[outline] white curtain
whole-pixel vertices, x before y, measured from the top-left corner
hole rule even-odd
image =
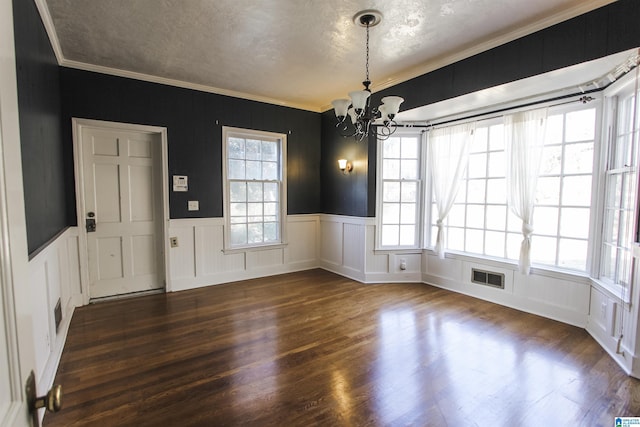
[[[531,263],[530,257],[531,247],[531,236],[533,232],[533,214],[537,183],[544,144],[546,128],[547,109],[545,108],[505,116],[505,141],[507,161],[507,170],[506,177],[507,185],[508,205],[515,215],[522,220],[522,228],[523,240],[521,244],[519,263],[519,268],[522,274],[529,274]]]
[[[461,179],[467,167],[469,150],[475,129],[475,123],[469,123],[444,128],[440,128],[429,131],[427,140],[429,168],[431,172],[433,192],[437,209],[437,237],[434,249],[440,258],[444,258],[445,252],[444,221],[450,211],[456,196]]]

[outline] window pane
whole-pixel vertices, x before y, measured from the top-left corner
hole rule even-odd
[[[279,187],[278,183],[263,183],[264,191],[263,193],[264,201],[273,202],[278,202],[279,200]]]
[[[485,203],[485,180],[483,179],[468,180],[468,184],[467,203]]]
[[[418,159],[418,139],[415,137],[403,137],[401,143],[401,157],[404,159]]]
[[[538,263],[550,265],[555,265],[557,239],[552,237],[532,236],[531,253],[531,259]]]
[[[481,230],[477,230],[467,229],[465,241],[466,251],[479,254],[483,254],[484,242],[484,232]]]
[[[400,225],[400,245],[407,246],[415,244],[415,225]]]
[[[584,110],[571,112],[566,114],[566,136],[565,141],[568,142],[592,140],[594,139],[595,125],[594,127],[595,119],[595,108]]]
[[[616,248],[610,245],[606,244],[603,247],[603,252],[601,256],[601,276],[610,280],[615,281],[615,268],[616,264],[617,252]]]
[[[447,224],[450,226],[456,226],[463,227],[465,223],[465,205],[455,204],[457,205],[453,205],[446,219]],[[437,219],[436,215],[433,216],[434,224]]]
[[[246,159],[251,160],[261,160],[261,149],[262,141],[250,139],[246,141]]]
[[[263,201],[263,184],[259,182],[247,182],[248,196],[248,201],[253,202]]]
[[[564,160],[564,172],[567,174],[582,173],[591,173],[593,168],[593,157],[594,151],[593,142],[587,143],[571,144],[566,146]]]
[[[505,256],[505,233],[501,232],[497,232],[487,231],[486,235],[485,254],[490,256],[503,257]]]
[[[230,206],[230,215],[233,217],[242,217],[242,218],[246,217],[247,213],[247,204],[245,203],[231,203]]]
[[[507,233],[507,258],[510,259],[515,260],[519,259],[521,244],[523,237],[520,233]]]
[[[265,180],[277,180],[278,178],[278,164],[274,162],[262,162],[262,179]]]
[[[535,235],[556,235],[558,231],[558,219],[559,209],[555,207],[545,207],[539,206],[534,208],[533,226]]]
[[[417,182],[401,182],[401,202],[417,202]]]
[[[245,158],[244,154],[245,140],[240,138],[236,138],[230,137],[228,140],[228,157],[235,159],[243,159]]]
[[[266,161],[270,161],[277,162],[278,160],[278,143],[271,141],[262,141],[262,160]]]
[[[541,162],[540,174],[541,176],[548,175],[559,175],[561,171],[562,147],[558,145],[554,146],[545,146],[543,150],[543,154]]]
[[[400,182],[383,182],[383,202],[400,202]]]
[[[275,222],[264,223],[264,241],[267,242],[274,242],[278,241],[277,223]]]
[[[506,162],[505,155],[504,151],[495,152],[489,153],[489,162],[488,177],[505,177],[506,172],[505,171],[505,166]]]
[[[620,207],[621,205],[622,188],[623,174],[613,174],[608,176],[608,185],[606,202],[608,207]]]
[[[552,115],[547,118],[546,130],[546,134],[545,145],[550,144],[557,144],[562,143],[563,139],[564,115],[560,114],[558,115]]]
[[[587,241],[567,239],[560,239],[558,262],[558,265],[567,268],[575,269],[584,271],[586,268],[587,251],[588,247]]]
[[[383,159],[383,179],[400,179],[400,160],[394,159]]]
[[[591,202],[591,175],[585,176],[571,176],[563,178],[563,193],[562,197],[563,205],[584,206],[590,206]]]
[[[246,182],[230,182],[230,202],[237,202],[246,201]]]
[[[400,216],[400,224],[416,224],[416,204],[406,203],[402,203],[400,206],[401,215]]]
[[[262,179],[262,163],[258,161],[246,161],[246,179],[251,180],[257,180]]]
[[[387,246],[397,246],[399,243],[399,225],[382,225],[382,245]]]
[[[449,228],[447,233],[445,229],[446,236],[445,243],[447,248],[454,250],[464,251],[465,247],[464,229],[460,228]],[[434,232],[434,245],[437,236]]]
[[[494,125],[490,127],[489,135],[490,141],[490,151],[500,150],[504,150],[504,124],[497,124],[499,125]]]
[[[418,160],[401,160],[401,179],[418,179]]]
[[[248,225],[248,243],[263,243],[263,223],[253,223]]]
[[[231,244],[236,245],[242,245],[247,243],[247,228],[246,224],[232,224],[230,227],[231,231],[230,235],[231,239]]]
[[[470,147],[470,153],[478,153],[487,151],[488,143],[487,137],[488,133],[488,130],[485,126],[480,128],[476,128],[474,137],[472,140]]]
[[[247,209],[247,213],[249,217],[260,217],[263,215],[263,204],[261,203],[248,203]],[[259,219],[261,222],[261,218]]]
[[[278,204],[276,203],[264,203],[264,215],[267,216],[277,216],[278,213],[277,208]]]
[[[582,238],[587,239],[589,236],[589,232],[590,208],[563,208],[561,212],[561,236],[566,237]]]
[[[617,246],[619,235],[619,221],[620,211],[616,209],[605,209],[605,217],[603,235],[603,242],[611,243]]]
[[[400,158],[400,138],[396,137],[391,137],[383,142],[383,158]]]
[[[383,224],[400,224],[400,205],[396,203],[383,203],[382,220]]]
[[[245,162],[242,160],[229,160],[228,179],[245,179]]]
[[[487,229],[496,230],[506,230],[506,216],[507,206],[486,206],[486,225]]]
[[[480,229],[484,228],[484,205],[468,205],[467,207],[466,226]]]
[[[491,179],[487,180],[487,190],[486,203],[502,204],[507,204],[506,187],[506,181],[503,177],[502,179]]]
[[[539,177],[537,183],[535,205],[558,205],[559,203],[560,178],[556,177]]]
[[[485,177],[487,172],[487,153],[479,153],[477,154],[472,154],[469,156],[468,173],[468,177],[471,178]]]

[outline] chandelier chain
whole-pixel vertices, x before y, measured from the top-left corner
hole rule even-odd
[[[370,81],[369,74],[369,24],[367,21],[366,28],[366,81]]]

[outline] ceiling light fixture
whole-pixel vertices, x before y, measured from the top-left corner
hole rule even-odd
[[[374,121],[379,120],[382,124],[378,126],[378,139],[387,139],[396,129],[395,115],[399,112],[399,108],[404,99],[398,96],[387,96],[382,98],[382,104],[376,108],[372,108],[370,104],[371,91],[369,87],[371,83],[369,76],[369,28],[379,24],[382,19],[382,13],[375,10],[365,10],[356,14],[353,19],[355,24],[366,27],[366,79],[361,83],[365,86],[364,90],[349,92],[350,99],[336,99],[332,103],[338,122],[336,126],[343,137],[354,137],[358,142],[368,137],[370,127]],[[345,119],[349,115],[352,127],[351,128]]]

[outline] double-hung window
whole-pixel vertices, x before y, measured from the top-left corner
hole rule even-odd
[[[280,244],[284,243],[284,218],[286,214],[285,171],[286,136],[282,134],[234,128],[223,127],[223,139],[224,213],[226,226],[225,239],[225,249],[239,249]]]
[[[605,171],[605,188],[600,275],[600,280],[616,289],[627,290],[631,277],[631,250],[635,229],[635,202],[637,193],[638,167],[637,161],[638,153],[638,131],[640,115],[638,113],[634,81],[629,74],[625,79],[619,82],[607,90],[608,108],[608,120],[607,129],[608,141]]]
[[[378,140],[379,161],[378,166],[379,175],[378,184],[378,245],[378,249],[407,249],[418,248],[420,244],[421,180],[422,159],[421,154],[421,136],[419,132],[406,133],[398,130],[394,135],[385,140]]]

